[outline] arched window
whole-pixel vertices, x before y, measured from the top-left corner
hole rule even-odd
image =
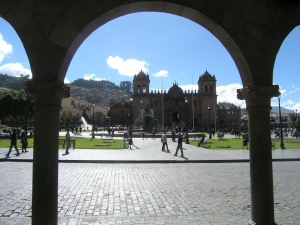
[[[142,93],[146,93],[146,88],[144,84],[143,86]]]
[[[213,87],[214,86],[210,85],[210,92],[213,92]]]
[[[141,88],[139,84],[137,87],[137,93],[141,93],[141,89],[140,91]]]
[[[209,91],[208,90],[208,88],[206,84],[205,86],[205,92]]]

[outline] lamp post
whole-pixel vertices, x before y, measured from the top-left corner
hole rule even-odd
[[[95,128],[94,121],[94,110],[95,104],[94,101],[92,105],[93,107],[93,125],[92,138],[95,138],[94,132]]]
[[[129,134],[132,139],[132,106],[133,98],[131,95],[130,100],[130,109],[129,113],[130,117],[130,123]]]
[[[26,107],[25,111],[26,109],[25,114],[25,128],[24,126],[26,137],[27,137],[28,123],[28,101],[29,97],[28,99],[28,94],[26,94]]]
[[[279,115],[280,119],[279,117],[280,121],[280,133],[281,135],[280,134],[281,138],[280,149],[285,149],[283,141],[282,125],[281,111],[280,102],[281,95],[278,96],[279,108]]]
[[[211,108],[209,104],[208,106],[209,118],[209,139],[213,138],[211,137],[210,124],[210,112]]]
[[[186,112],[186,144],[191,144],[189,143],[188,134],[188,123],[187,120],[188,122],[187,115],[187,110],[188,100],[186,96],[185,98]]]

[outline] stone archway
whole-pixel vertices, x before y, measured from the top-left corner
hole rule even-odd
[[[231,1],[221,5],[219,1],[199,1],[187,0],[183,1],[171,0],[167,2],[162,0],[130,1],[99,1],[95,0],[79,1],[20,1],[2,0],[0,4],[0,15],[12,25],[20,37],[28,55],[33,75],[33,80],[27,83],[26,92],[34,96],[35,110],[35,134],[33,172],[32,224],[57,224],[58,168],[58,134],[59,114],[62,96],[68,95],[68,89],[63,82],[66,72],[74,54],[83,41],[96,29],[111,20],[130,13],[152,11],[170,13],[190,19],[209,30],[226,48],[234,60],[239,71],[244,88],[238,91],[238,98],[245,99],[249,116],[252,217],[250,224],[274,224],[273,187],[271,146],[269,130],[269,120],[270,98],[279,95],[278,86],[273,86],[272,75],[276,55],[284,39],[293,28],[300,24],[300,7],[297,1],[261,1],[257,2],[249,1]]]

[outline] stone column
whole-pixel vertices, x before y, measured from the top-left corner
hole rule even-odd
[[[275,225],[274,216],[274,204],[273,181],[272,154],[270,128],[270,99],[280,94],[278,91],[278,85],[270,86],[262,86],[250,85],[246,88],[240,89],[238,91],[238,98],[242,100],[246,100],[247,109],[249,117],[248,126],[249,124],[249,142],[250,146],[249,150],[250,158],[250,172],[251,194],[251,210],[252,218],[248,222],[252,225]]]
[[[26,93],[32,95],[34,98],[34,107],[35,111],[34,120],[34,139],[33,162],[33,172],[32,195],[32,224],[35,225],[50,225],[57,224],[58,189],[58,148],[59,126],[59,114],[61,107],[61,100],[64,94],[64,91],[67,89],[62,82],[42,82],[30,81],[26,83]]]

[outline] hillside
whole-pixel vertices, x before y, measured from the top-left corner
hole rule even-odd
[[[131,81],[122,81],[119,86],[114,83],[107,81],[87,81],[83,79],[78,79],[70,84],[66,84],[70,87],[70,97],[81,99],[91,103],[93,102],[104,105],[104,106],[108,107],[111,100],[112,101],[119,102],[123,99],[128,100],[130,95],[129,92],[131,85]],[[7,89],[17,90],[21,90],[25,89],[25,82],[29,80],[29,76],[17,77],[10,76],[8,75],[0,74],[0,87],[4,88],[1,92],[5,91]]]
[[[16,90],[20,90],[25,88],[25,83],[28,79],[29,81],[29,75],[24,76],[20,77],[16,77],[10,76],[6,74],[5,75],[0,73],[0,87]]]

